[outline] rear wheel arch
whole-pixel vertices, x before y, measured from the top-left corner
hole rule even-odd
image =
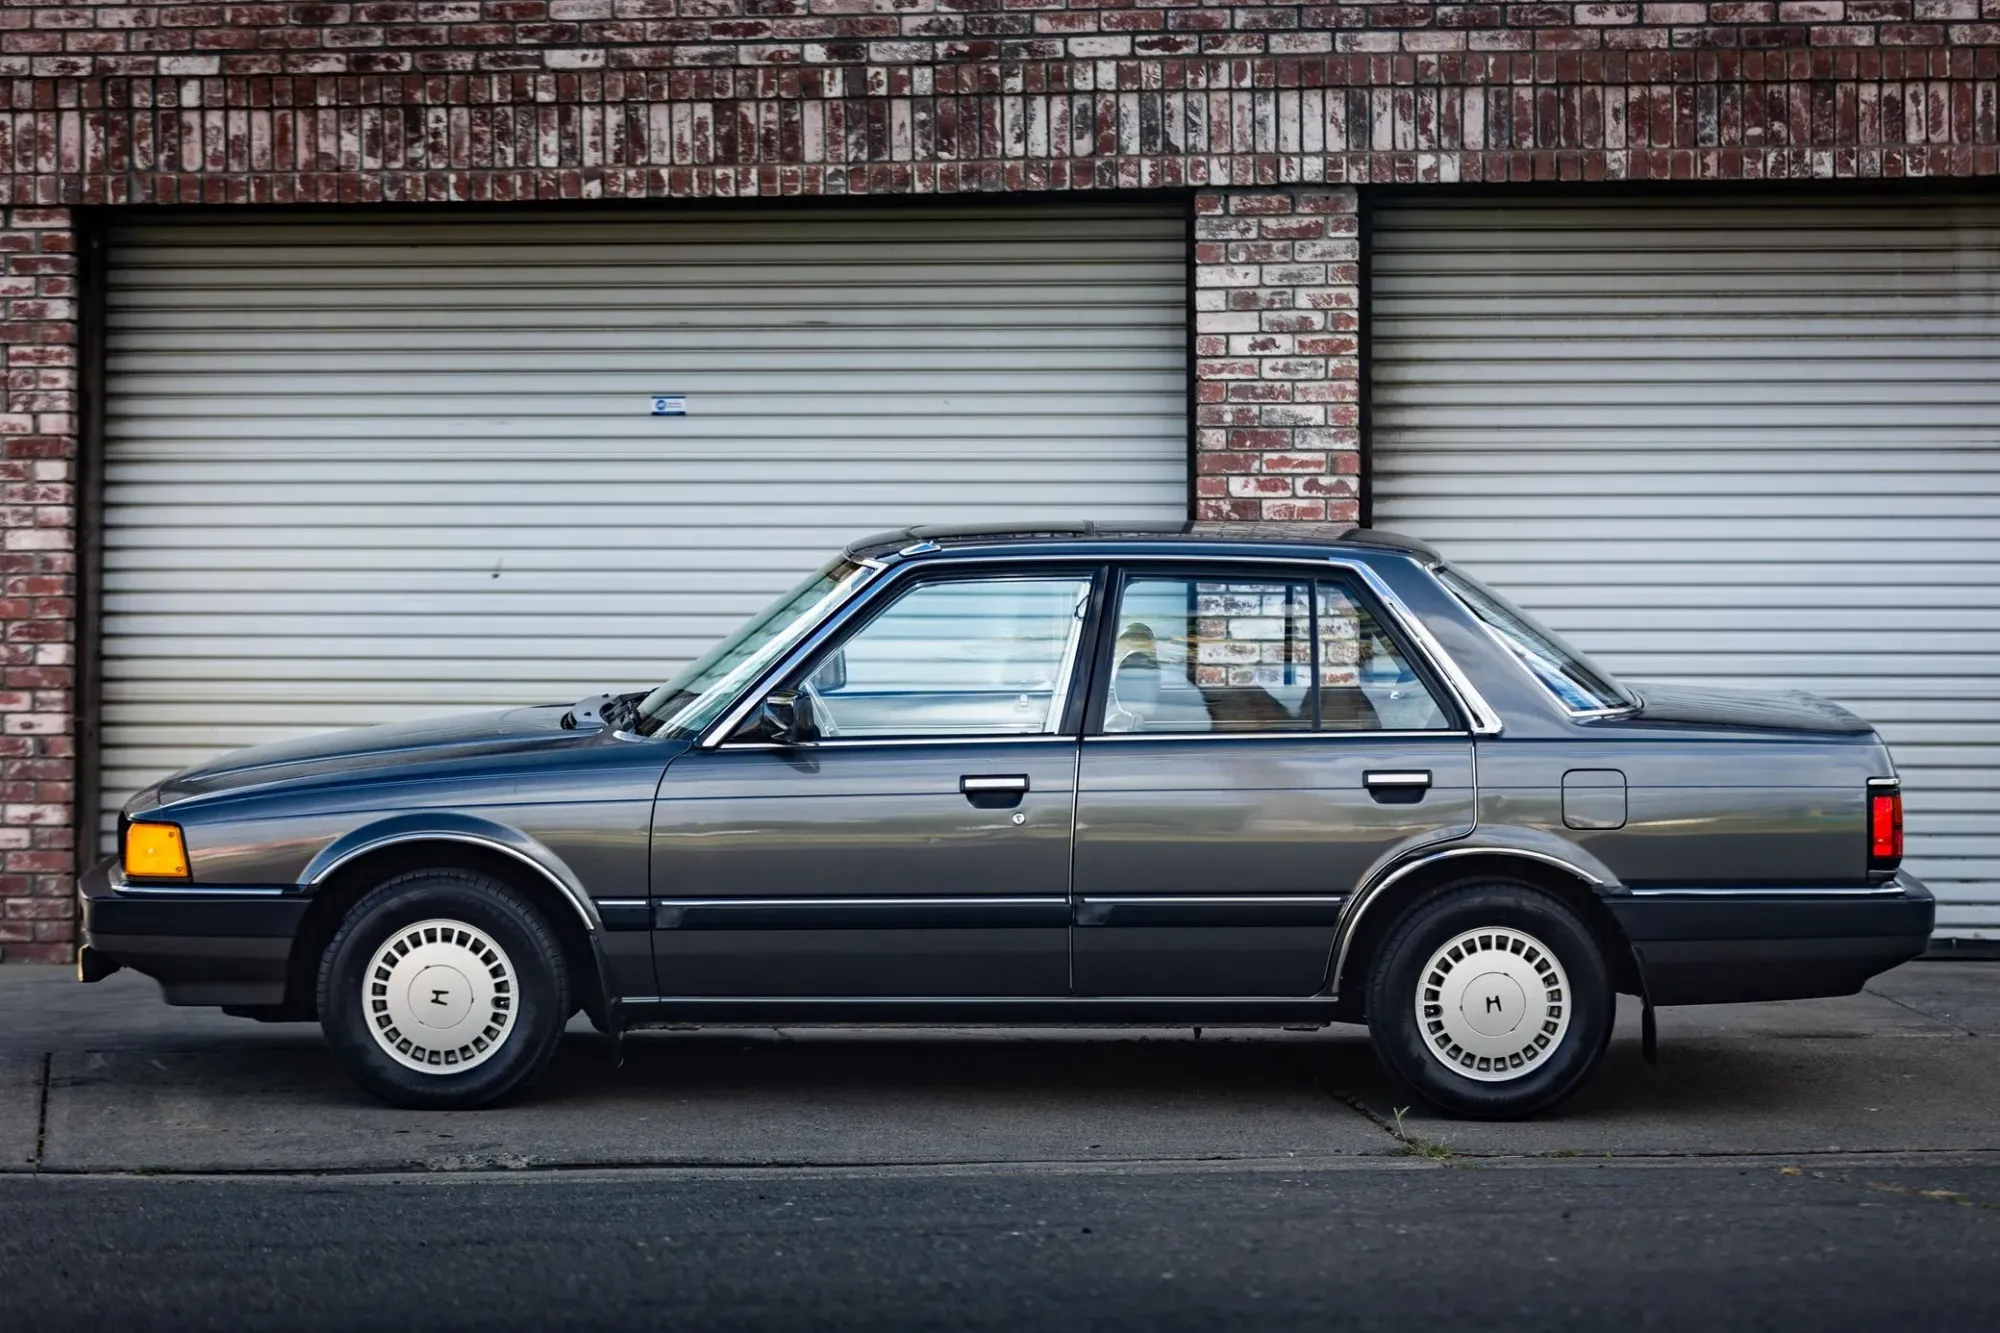
[[[1595,886],[1579,872],[1537,858],[1497,849],[1423,862],[1357,904],[1357,915],[1350,917],[1335,940],[1333,989],[1343,1020],[1360,1022],[1365,1018],[1368,978],[1376,955],[1398,921],[1417,906],[1452,889],[1474,882],[1512,881],[1546,892],[1576,912],[1591,930],[1618,992],[1642,994],[1636,963],[1626,936]]]
[[[317,1019],[317,987],[320,961],[347,914],[372,889],[398,876],[429,869],[472,871],[488,875],[524,896],[533,904],[561,945],[572,985],[573,999],[601,1029],[607,1027],[604,980],[594,942],[568,892],[542,871],[504,852],[476,843],[453,839],[417,837],[370,849],[341,864],[318,886],[294,940],[288,962],[286,996],[280,1017],[310,1021]]]

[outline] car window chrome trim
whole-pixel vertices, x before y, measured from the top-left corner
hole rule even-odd
[[[1097,732],[1083,737],[1084,743],[1135,741],[1225,741],[1260,740],[1288,741],[1353,739],[1364,740],[1436,738],[1465,740],[1473,734],[1464,728],[1447,730],[1351,730],[1347,729],[1179,732]]]
[[[790,744],[764,741],[725,741],[712,748],[718,751],[782,750],[810,751],[832,749],[892,746],[901,747],[992,744],[1049,744],[1074,745],[1078,739],[1072,734],[1030,733],[931,737],[837,737]]]
[[[1043,734],[1060,735],[1062,720],[1068,709],[1070,693],[1074,686],[1084,629],[1090,618],[1090,605],[1097,578],[1094,570],[1091,576],[1080,581],[1081,587],[1072,609],[1072,620],[1048,711],[1042,728]]]
[[[1643,707],[1643,699],[1639,692],[1620,679],[1612,683],[1632,696],[1633,703],[1601,708],[1577,709],[1568,704],[1549,684],[1523,662],[1517,649],[1492,625],[1466,602],[1451,585],[1438,576],[1447,566],[1445,561],[1437,561],[1424,566],[1435,582],[1525,674],[1533,680],[1538,689],[1570,719],[1577,722],[1633,715]]]
[[[869,601],[868,590],[881,583],[888,566],[877,560],[851,560],[856,569],[807,611],[831,604],[823,620],[800,631],[774,655],[773,661],[789,661],[801,644],[814,640],[821,630],[841,617],[844,611]],[[770,677],[767,669],[750,677],[750,687],[723,711],[722,717],[740,719],[761,695],[755,685]],[[674,718],[664,719],[652,734],[657,737],[667,733],[667,723],[685,715],[711,692],[704,692],[674,714]],[[712,721],[700,734],[703,738],[716,733],[716,724]]]
[[[586,930],[594,934],[601,928],[601,920],[587,894],[581,894],[546,866],[518,849],[498,840],[455,831],[429,831],[398,834],[362,844],[348,851],[319,871],[307,884],[318,887],[340,869],[365,854],[393,846],[419,842],[443,841],[478,846],[502,853],[537,872],[564,896],[582,919]]]
[[[1602,887],[1606,881],[1576,865],[1552,854],[1529,849],[1483,845],[1451,847],[1420,855],[1392,869],[1351,896],[1336,926],[1337,947],[1328,989],[1333,993],[1338,992],[1357,925],[1368,907],[1393,885],[1417,870],[1441,861],[1475,855],[1515,857],[1540,862],[1566,871],[1594,887]]]
[[[960,565],[987,566],[1003,564],[1088,565],[1098,570],[1115,564],[1164,563],[1242,564],[1317,569],[1332,568],[1353,574],[1372,592],[1444,682],[1470,724],[1465,730],[1474,736],[1498,736],[1505,728],[1498,714],[1448,651],[1368,563],[1338,556],[1277,555],[1241,556],[1178,552],[1097,555],[999,554],[989,550],[959,550],[898,568],[917,570],[945,569]],[[714,750],[741,724],[770,682],[784,677],[899,580],[870,579],[760,677],[698,737],[697,748]],[[880,570],[888,566],[862,561]]]
[[[820,625],[805,634],[765,672],[755,679],[743,695],[702,732],[696,744],[699,749],[713,750],[724,744],[774,683],[787,677],[886,592],[900,596],[895,590],[900,580],[872,578],[857,588],[855,594],[834,608]],[[1106,562],[1101,559],[1050,560],[1046,557],[1032,559],[1024,557],[1019,561],[1072,568],[1088,567],[1093,581]],[[1001,563],[991,559],[964,561],[948,558],[899,567],[914,570],[946,569],[964,563],[979,565]],[[1029,734],[1043,736],[1052,734],[1045,731]],[[1061,709],[1051,715],[1060,719]],[[1029,576],[1002,576],[1017,579]]]
[[[1470,730],[1475,736],[1498,736],[1504,731],[1503,721],[1455,660],[1422,622],[1395,593],[1373,568],[1361,562],[1329,558],[1328,563],[1357,573],[1389,611],[1392,617],[1444,680],[1471,723]]]

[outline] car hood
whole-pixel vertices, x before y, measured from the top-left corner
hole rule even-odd
[[[365,772],[372,774],[449,760],[495,757],[592,743],[600,734],[597,729],[569,730],[562,727],[565,706],[553,705],[509,709],[317,734],[233,751],[178,773],[136,797],[128,809],[257,786]]]
[[[1836,703],[1802,691],[1755,691],[1714,687],[1638,684],[1633,687],[1643,703],[1632,717],[1648,723],[1835,734],[1868,734],[1873,730],[1869,723]]]

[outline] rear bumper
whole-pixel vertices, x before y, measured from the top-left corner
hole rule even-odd
[[[1900,873],[1895,881],[1874,891],[1828,889],[1654,890],[1604,898],[1634,948],[1651,1001],[1658,1006],[1809,998],[1856,993],[1867,980],[1926,951],[1936,907],[1931,893],[1912,876]]]
[[[115,880],[112,861],[107,859],[80,878],[85,944],[101,977],[103,958],[156,978],[169,1005],[273,1006],[284,1001],[291,946],[311,900],[282,889],[170,890],[128,888]]]

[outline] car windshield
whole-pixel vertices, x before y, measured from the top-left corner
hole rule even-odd
[[[839,557],[792,589],[640,702],[634,728],[640,735],[674,735],[699,731],[715,718],[757,674],[800,639],[831,610],[851,596],[875,571],[875,567]]]
[[[1598,665],[1499,594],[1463,572],[1446,566],[1437,570],[1439,580],[1573,713],[1621,709],[1637,706],[1637,698]]]

